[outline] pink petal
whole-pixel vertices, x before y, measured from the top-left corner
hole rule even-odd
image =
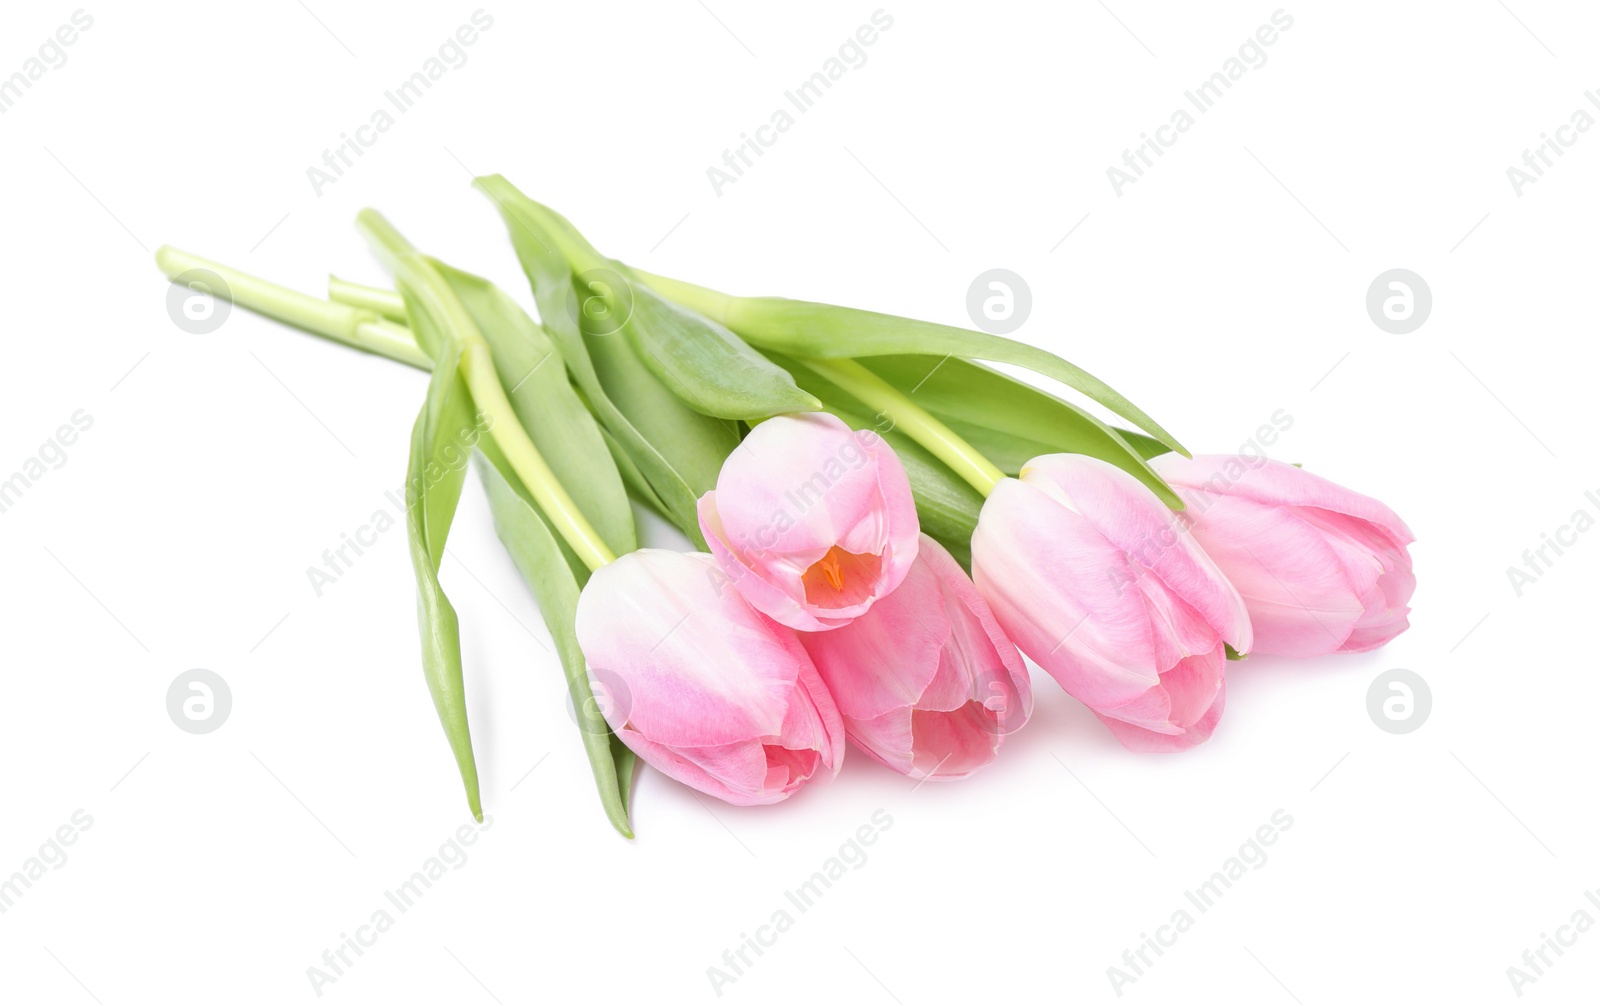
[[[1170,452],[1152,459],[1151,466],[1171,487],[1200,489],[1214,493],[1248,498],[1268,505],[1312,507],[1357,518],[1380,528],[1399,546],[1411,543],[1415,537],[1394,511],[1376,499],[1357,493],[1295,466],[1272,460],[1231,455],[1204,455],[1188,458]]]
[[[1315,656],[1331,651],[1346,640],[1364,612],[1363,596],[1375,585],[1382,566],[1368,554],[1341,552],[1318,527],[1302,518],[1297,510],[1268,507],[1248,498],[1208,496],[1187,489],[1184,496],[1195,500],[1196,521],[1191,530],[1244,597],[1255,628],[1255,652],[1299,656]]]
[[[793,633],[758,615],[722,580],[711,556],[645,549],[626,555],[595,572],[580,597],[576,615],[576,635],[593,672],[613,675],[627,690],[615,714],[653,742],[675,747],[716,747],[780,734],[802,669],[811,663]]]
[[[1211,456],[1188,459],[1166,454],[1152,463],[1185,496],[1193,534],[1244,595],[1256,630],[1255,652],[1299,656],[1371,649],[1386,642],[1407,627],[1408,602],[1416,584],[1407,547],[1412,533],[1387,506],[1295,467],[1258,458]]]
[[[876,433],[851,431],[841,420],[823,413],[775,416],[758,424],[723,465],[716,490],[700,499],[700,522],[713,554],[752,606],[782,623],[801,630],[820,631],[848,623],[898,586],[916,555],[918,524],[908,479],[898,458]],[[831,554],[843,554],[850,574],[842,587],[816,589],[815,565]]]
[[[618,733],[619,738],[644,761],[675,780],[734,805],[768,805],[785,799],[811,778],[821,765],[821,757],[817,751],[793,751],[753,741],[746,741],[720,746],[677,748],[651,742],[635,730],[625,729]]]
[[[1175,594],[1195,609],[1223,638],[1241,652],[1249,652],[1252,644],[1250,619],[1243,602],[1205,551],[1187,534],[1181,521],[1145,486],[1127,472],[1096,458],[1073,454],[1051,454],[1034,458],[1023,467],[1021,480],[1036,485],[1088,520],[1107,540],[1125,554],[1132,565],[1157,577]]]
[[[1070,693],[1092,707],[1121,705],[1138,697],[1159,681],[1146,608],[1126,558],[1083,517],[1030,484],[1005,478],[984,503],[973,539],[973,568],[975,584],[1007,636]]]
[[[984,711],[972,701],[958,709],[950,711],[913,710],[911,714],[915,742],[915,762],[907,774],[916,779],[928,778],[935,781],[964,779],[996,758],[1003,735],[991,731],[986,724]]]
[[[1000,630],[982,597],[952,557],[934,539],[923,537],[916,562],[899,588],[849,625],[829,632],[800,636],[844,716],[846,731],[857,746],[884,764],[914,777],[961,778],[993,759],[1004,735],[1021,727],[1031,711],[1032,692],[1021,657]]]
[[[843,715],[856,719],[873,719],[894,709],[911,706],[921,698],[938,669],[940,655],[952,627],[943,609],[937,577],[922,560],[914,562],[899,588],[849,624],[829,631],[803,634],[799,637]]]
[[[1180,734],[1157,732],[1096,713],[1127,750],[1137,752],[1167,753],[1187,750],[1209,739],[1221,717],[1225,702],[1225,685],[1218,688],[1214,702],[1201,718]]]

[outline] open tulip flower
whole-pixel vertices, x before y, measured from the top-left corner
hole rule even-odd
[[[577,601],[576,635],[594,677],[606,683],[609,693],[600,708],[615,734],[644,761],[680,782],[736,805],[770,804],[786,798],[809,780],[836,775],[844,752],[844,734],[838,711],[795,633],[752,610],[725,582],[710,556],[643,548],[596,570]]]
[[[1188,458],[1164,454],[1151,464],[1187,502],[1184,518],[1194,536],[1242,594],[1254,628],[1256,653],[1304,657],[1336,652],[1360,652],[1382,646],[1408,627],[1408,604],[1416,584],[1407,547],[1415,539],[1403,521],[1386,505],[1288,464],[1257,457],[1217,455]]]
[[[881,438],[870,431],[854,432],[839,419],[823,412],[779,415],[759,423],[723,465],[715,489],[701,497],[698,508],[701,529],[716,560],[747,603],[769,617],[799,631],[823,631],[847,624],[900,585],[917,554],[919,527],[910,485],[900,460]]]
[[[940,544],[923,535],[915,561],[898,589],[846,626],[827,632],[802,634],[800,638],[839,707],[847,734],[860,749],[887,766],[917,779],[960,779],[993,760],[1005,736],[1023,726],[1032,711],[1031,685],[1023,661],[960,566]]]
[[[1242,598],[1161,501],[1129,474],[1105,462],[1081,455],[1055,454],[1034,458],[1023,467],[1019,479],[1002,479],[985,503],[972,541],[975,583],[1009,637],[1072,695],[1090,707],[1128,749],[1155,751],[1183,750],[1209,738],[1223,710],[1225,643],[1244,653],[1251,648],[1251,627]]]

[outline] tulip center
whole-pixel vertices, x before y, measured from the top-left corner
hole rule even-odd
[[[881,561],[878,555],[847,552],[835,545],[829,548],[825,555],[807,569],[802,578],[808,604],[826,608],[853,606],[869,598],[880,573]]]

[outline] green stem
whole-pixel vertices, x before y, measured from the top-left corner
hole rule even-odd
[[[460,368],[473,400],[489,421],[489,433],[554,526],[592,572],[616,558],[560,483],[519,421],[496,372],[490,349],[467,311],[445,281],[426,259],[376,211],[367,208],[358,215],[358,224],[395,271],[396,277],[417,300],[426,314],[438,320],[440,326],[461,344]]]
[[[265,315],[317,334],[424,369],[431,369],[432,361],[416,344],[409,330],[384,318],[376,311],[344,303],[336,303],[314,297],[169,246],[164,246],[156,252],[157,264],[168,278],[175,281],[189,271],[202,270],[215,274],[226,285],[226,289],[204,291]]]
[[[800,357],[801,362],[892,421],[895,429],[905,434],[931,452],[986,498],[1005,476],[1000,469],[952,430],[897,389],[852,359],[824,359]]]
[[[392,321],[403,324],[407,321],[403,297],[395,291],[356,283],[330,275],[328,282],[328,298],[332,301],[349,305],[374,312]]]
[[[460,364],[462,373],[474,400],[492,422],[489,431],[513,468],[559,532],[592,572],[615,560],[616,556],[588,521],[557,478],[521,425],[503,389],[487,343],[477,336],[464,340]]]

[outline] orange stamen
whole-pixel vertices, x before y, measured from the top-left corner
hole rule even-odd
[[[836,553],[840,550],[835,546],[817,563],[821,568],[823,575],[836,592],[841,590],[843,586],[843,573]]]

